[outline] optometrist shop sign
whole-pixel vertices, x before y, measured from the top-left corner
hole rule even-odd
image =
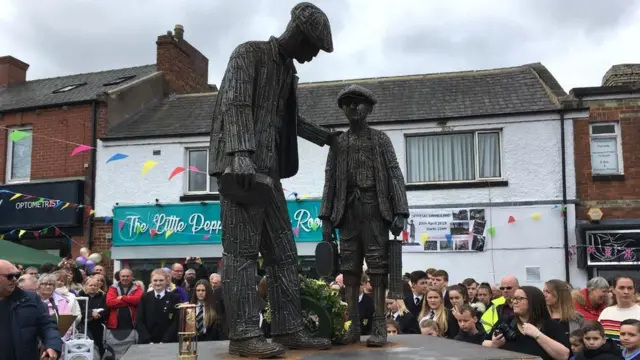
[[[179,245],[208,244],[221,244],[222,225],[220,219],[220,207],[219,202],[205,202],[201,203],[124,206],[116,206],[113,210],[113,246]],[[293,200],[287,202],[292,231],[296,242],[318,242],[322,240],[321,221],[317,218],[320,206],[320,200],[305,200],[297,201]]]

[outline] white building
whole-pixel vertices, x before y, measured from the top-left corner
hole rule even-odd
[[[370,118],[372,126],[385,131],[394,143],[398,160],[406,179],[413,226],[407,228],[403,271],[432,268],[448,270],[451,284],[472,276],[479,281],[497,283],[503,275],[514,274],[524,283],[538,286],[552,278],[564,279],[569,268],[571,283],[582,287],[587,277],[566,254],[565,247],[575,244],[575,178],[572,119],[586,114],[561,109],[560,98],[566,95],[552,75],[539,63],[519,67],[480,71],[304,84],[299,87],[300,113],[319,124],[345,130],[346,120],[336,105],[335,96],[346,84],[357,83],[371,89],[380,100]],[[138,116],[113,127],[99,143],[97,179],[96,217],[111,216],[114,205],[161,204],[152,208],[172,209],[168,204],[191,204],[216,200],[215,185],[205,174],[211,117],[216,94],[177,96],[166,100]],[[203,245],[196,240],[175,240],[161,236],[161,230],[141,243],[136,243],[134,226],[117,215],[113,223],[114,238],[113,259],[149,264],[154,259],[170,259],[191,256],[217,258],[221,257],[221,246],[215,243]],[[327,149],[299,139],[300,170],[294,178],[283,180],[287,193],[310,198],[321,196]],[[299,255],[313,256],[316,242],[298,242]],[[202,238],[189,221],[183,218],[185,233]],[[125,236],[116,245],[118,227],[129,229],[130,246]],[[127,158],[106,163],[116,153],[126,154]],[[152,168],[142,176],[143,164],[150,161]],[[187,169],[168,179],[177,166]],[[566,208],[566,228],[562,212]],[[198,171],[188,171],[194,165]],[[153,222],[149,213],[146,221]]]

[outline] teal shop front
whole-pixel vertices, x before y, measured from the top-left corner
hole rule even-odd
[[[190,245],[206,245],[221,244],[221,233],[220,208],[219,202],[135,205],[118,206],[114,207],[112,221],[113,225],[112,242],[114,247]],[[318,218],[320,200],[311,199],[298,201],[292,200],[287,202],[292,229],[296,243],[314,243],[322,240],[321,222]]]

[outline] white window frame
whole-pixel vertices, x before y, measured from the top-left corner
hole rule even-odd
[[[209,149],[205,147],[190,147],[185,149],[184,156],[184,160],[185,176],[183,176],[184,182],[184,195],[189,195],[218,194],[218,192],[211,192],[211,176],[208,175],[208,171],[209,161],[207,161],[207,169],[198,169],[198,170],[206,172],[207,181],[206,182],[206,191],[189,191],[189,177],[191,173],[189,169],[189,155],[191,151],[206,151],[208,160],[209,156]]]
[[[592,175],[623,175],[624,171],[623,156],[621,138],[621,132],[620,123],[617,121],[604,121],[600,122],[593,122],[589,124],[589,136],[590,134],[589,143],[589,152],[591,167]],[[618,172],[595,172],[593,166],[591,149],[592,151],[592,140],[595,139],[610,139],[612,138],[616,140],[617,155],[618,167]],[[606,125],[614,125],[615,134],[593,134],[593,128],[599,126],[603,126]]]
[[[30,126],[23,126],[19,127],[11,127],[7,133],[7,139],[6,162],[6,173],[5,177],[6,183],[25,183],[30,181],[30,177],[25,179],[14,179],[11,177],[13,164],[12,163],[13,148],[14,142],[10,139],[10,135],[12,131],[30,131],[32,137],[33,135],[33,128]],[[31,159],[33,162],[33,141],[32,139]],[[31,176],[31,170],[30,173]]]
[[[504,162],[503,139],[503,134],[502,129],[488,129],[486,130],[460,131],[461,132],[437,132],[429,133],[407,134],[405,137],[405,162],[408,184],[432,184],[455,183],[469,183],[504,180]],[[447,135],[455,135],[470,134],[471,132],[474,136],[474,175],[475,179],[466,180],[438,181],[416,182],[409,182],[408,178],[409,168],[409,163],[407,138],[412,137],[421,137]],[[498,143],[500,154],[500,177],[492,177],[480,178],[479,176],[478,135],[483,133],[498,133],[499,137],[499,143]]]

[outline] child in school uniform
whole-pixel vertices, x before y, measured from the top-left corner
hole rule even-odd
[[[570,339],[571,349],[570,347],[571,352],[571,356],[569,360],[573,360],[577,359],[575,355],[583,351],[584,347],[583,338],[584,334],[582,330],[583,329],[577,329],[570,333]]]
[[[636,319],[628,319],[621,322],[620,331],[620,343],[624,348],[622,352],[623,357],[627,360],[640,360],[640,321]]]
[[[432,319],[425,319],[420,322],[420,330],[422,335],[440,337],[442,336],[440,328],[438,324]]]
[[[582,328],[583,336],[584,350],[576,355],[576,360],[623,360],[624,358],[619,347],[611,340],[606,338],[604,328],[598,321],[591,320],[585,322]]]
[[[477,311],[469,304],[464,304],[459,307],[459,311],[456,316],[460,330],[453,340],[456,340],[481,345],[487,335],[483,327],[478,325]]]

